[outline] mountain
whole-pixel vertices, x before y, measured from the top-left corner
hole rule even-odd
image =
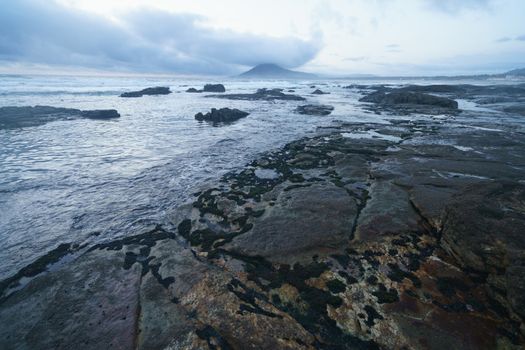
[[[517,76],[525,76],[525,68],[520,68],[522,69],[517,69],[509,71],[510,72],[505,73],[506,75]]]
[[[275,64],[259,64],[253,68],[239,75],[240,78],[258,78],[279,79],[283,78],[294,79],[310,79],[318,77],[314,74],[295,71],[289,70],[281,67]]]

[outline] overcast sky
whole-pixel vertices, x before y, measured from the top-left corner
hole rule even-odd
[[[221,0],[128,0],[2,0],[0,12],[0,72],[46,71],[60,70],[192,74],[235,74],[255,64],[273,62],[289,68],[334,75],[364,73],[387,75],[438,74],[465,74],[498,72],[525,66],[525,0],[519,0]]]

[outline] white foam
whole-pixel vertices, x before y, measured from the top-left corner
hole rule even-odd
[[[367,130],[369,131],[359,132],[351,132],[341,133],[342,136],[347,138],[358,139],[380,139],[393,142],[399,142],[403,139],[401,138],[396,136],[381,134],[377,132],[372,130]]]

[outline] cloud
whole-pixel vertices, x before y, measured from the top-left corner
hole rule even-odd
[[[465,10],[480,9],[486,9],[490,7],[492,0],[423,0],[424,4],[430,9],[440,11],[449,14],[456,14],[461,12]]]
[[[386,45],[385,48],[387,52],[401,52],[401,46],[397,44],[388,44],[390,45]]]
[[[503,37],[496,40],[497,43],[502,43],[514,41],[525,41],[525,35],[521,35],[514,38],[508,37]]]
[[[343,59],[343,61],[358,62],[366,61],[370,58],[366,56],[358,56],[356,57],[348,57]]]
[[[292,37],[277,38],[205,27],[207,18],[190,14],[173,13],[147,8],[140,9],[120,15],[116,21],[44,0],[17,0],[4,3],[0,12],[0,60],[10,62],[26,62],[31,63],[151,72],[167,72],[209,74],[229,74],[237,72],[241,66],[250,66],[264,62],[272,62],[288,67],[301,66],[314,58],[320,49],[320,43],[316,40],[307,41]]]
[[[500,38],[496,40],[495,41],[495,42],[500,43],[508,42],[513,40],[512,38],[508,37],[504,37]]]

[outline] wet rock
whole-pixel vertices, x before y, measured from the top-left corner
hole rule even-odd
[[[499,298],[512,312],[518,313],[521,317],[525,317],[525,276],[523,266],[525,266],[525,236],[522,234],[525,230],[525,185],[513,183],[496,183],[479,188],[473,188],[458,195],[446,209],[443,227],[443,247],[459,261],[463,267],[484,274],[488,274],[488,282],[495,297]]]
[[[450,109],[458,109],[458,103],[451,99],[420,93],[395,91],[389,93],[385,93],[380,91],[371,94],[360,99],[361,102],[370,102],[385,105],[418,105],[433,106]]]
[[[468,86],[462,85],[455,85],[437,84],[432,85],[411,85],[398,89],[401,91],[415,92],[426,93],[452,93],[456,94],[465,92],[468,88]]]
[[[305,98],[295,95],[282,93],[282,89],[268,89],[264,88],[263,89],[259,89],[254,93],[250,94],[246,93],[240,94],[209,95],[208,97],[222,98],[234,100],[264,100],[269,101],[278,100],[301,101],[305,100]]]
[[[123,253],[98,251],[91,253],[60,271],[42,276],[30,282],[28,286],[3,302],[0,308],[0,318],[3,322],[0,331],[0,347],[4,349],[25,348],[31,349],[104,348],[112,347],[133,348],[135,341],[135,331],[139,308],[138,287],[140,283],[140,273],[138,269],[124,270],[122,267]]]
[[[384,236],[399,233],[417,232],[420,228],[418,224],[419,217],[412,207],[408,199],[408,193],[401,188],[387,181],[375,181],[369,190],[368,199],[364,208],[360,213],[355,234],[356,240],[377,240]]]
[[[220,84],[207,84],[200,90],[198,90],[194,88],[190,88],[185,91],[188,93],[196,93],[209,92],[222,93],[226,91],[224,85]]]
[[[310,115],[314,115],[323,116],[331,114],[331,113],[334,109],[334,107],[329,105],[302,105],[304,106],[299,106],[296,110],[297,113],[301,114]]]
[[[154,266],[160,264],[158,274],[163,281],[170,278],[173,282],[168,285],[167,292],[176,305],[169,308],[178,310],[173,314],[164,315],[167,310],[160,309],[159,301],[150,296],[150,303],[158,313],[158,317],[152,317],[158,325],[156,334],[171,334],[172,342],[181,343],[194,333],[206,343],[217,343],[224,348],[257,349],[266,347],[290,349],[299,348],[309,348],[308,344],[313,343],[313,337],[304,330],[295,320],[272,305],[263,294],[223,269],[212,266],[194,257],[193,253],[178,242],[172,240],[160,242],[151,252],[156,258],[150,263]],[[161,322],[166,316],[174,327],[167,327]],[[148,337],[150,342],[158,342],[159,337],[152,333],[153,338]],[[301,339],[303,345],[295,343],[294,338]],[[153,325],[148,321],[144,326]]]
[[[78,118],[81,112],[80,110],[76,109],[51,107],[49,106],[26,106],[22,107],[0,107],[0,128],[17,128],[44,125],[49,122],[61,120],[69,120]]]
[[[120,97],[125,97],[130,98],[141,97],[145,95],[166,95],[171,93],[169,87],[149,87],[151,88],[146,88],[142,90],[138,91],[126,92],[121,94]]]
[[[232,122],[245,117],[249,115],[249,113],[236,109],[224,108],[218,109],[212,108],[211,112],[204,114],[200,113],[200,112],[195,115],[195,119],[199,121],[206,121],[216,123],[223,123]]]
[[[224,85],[220,84],[206,84],[203,89],[203,92],[216,92],[221,93],[226,92]]]
[[[320,95],[329,94],[329,93],[321,91],[323,90],[318,89],[315,90],[311,93],[315,95]]]
[[[273,207],[267,208],[264,215],[254,221],[254,228],[249,232],[237,237],[225,249],[245,255],[260,256],[272,261],[281,262],[287,262],[310,258],[314,255],[321,255],[338,251],[350,240],[351,227],[357,213],[357,206],[355,202],[342,188],[330,184],[320,185],[315,184],[308,187],[302,187],[280,192],[276,196]]]
[[[82,111],[81,114],[82,117],[92,119],[112,119],[121,117],[117,110],[113,109],[108,109],[110,110],[96,110]]]
[[[94,110],[82,111],[77,109],[65,108],[60,108],[48,106],[24,106],[22,107],[0,107],[0,129],[7,128],[19,128],[43,125],[50,122],[68,120],[73,120],[81,118],[98,119],[111,119],[120,117],[119,113],[115,110]]]
[[[191,319],[187,313],[179,304],[174,302],[169,290],[159,283],[156,277],[149,273],[143,278],[140,290],[141,315],[138,327],[140,333],[138,349],[160,349],[168,347],[171,344],[179,344],[185,348],[194,348],[193,346],[198,344],[204,348],[206,343],[204,340],[200,340],[196,332],[199,326]]]

